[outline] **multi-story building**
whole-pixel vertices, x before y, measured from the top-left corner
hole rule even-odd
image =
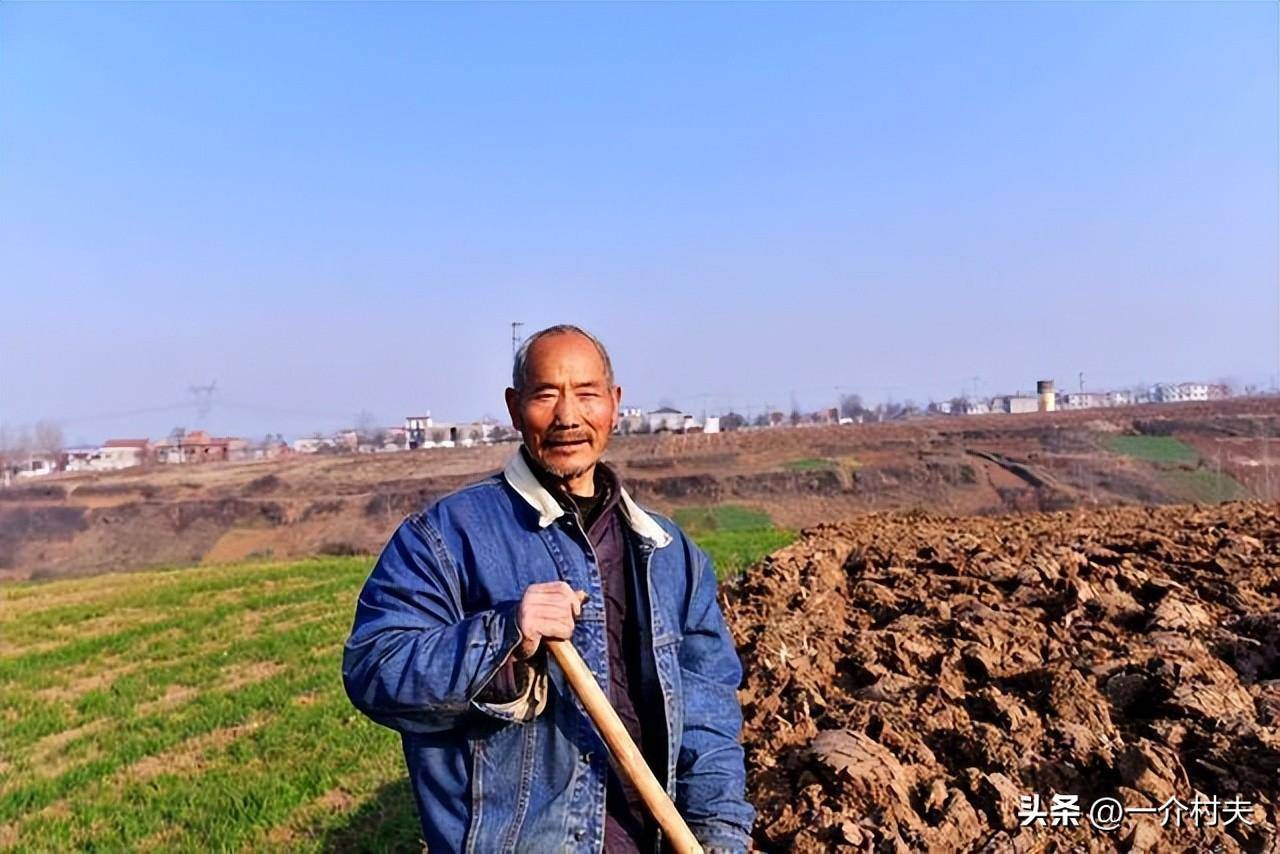
[[[405,418],[405,424],[404,428],[407,436],[409,449],[413,449],[431,446],[427,444],[430,438],[433,427],[432,416],[428,413],[420,416],[410,416]]]
[[[1209,384],[1185,382],[1176,384],[1159,384],[1154,387],[1151,395],[1153,402],[1162,403],[1199,401],[1209,401]]]

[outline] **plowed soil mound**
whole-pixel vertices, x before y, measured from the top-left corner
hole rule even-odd
[[[808,530],[800,541],[766,560],[727,595],[726,613],[747,669],[743,693],[750,798],[759,810],[755,842],[766,850],[1275,851],[1280,780],[1280,506],[1239,502],[1211,507],[1124,508],[995,518],[946,518],[909,514],[878,515]],[[1241,821],[1218,808],[1219,824],[1206,827],[1211,809],[1160,824],[1162,813],[1129,814],[1110,832],[1090,826],[1087,810],[1099,798],[1112,797],[1131,808],[1157,808],[1174,798],[1189,806],[1196,797],[1248,800],[1254,807]],[[1019,798],[1038,794],[1046,808],[1054,794],[1076,795],[1082,812],[1078,826],[1021,826]]]

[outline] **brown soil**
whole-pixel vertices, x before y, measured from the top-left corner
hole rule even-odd
[[[746,674],[743,692],[750,797],[760,811],[755,841],[767,850],[1047,850],[1223,850],[1274,851],[1280,771],[1280,505],[1236,503],[1212,507],[1123,508],[985,519],[885,513],[805,531],[801,540],[761,563],[726,598],[726,615],[742,653]],[[1020,795],[1076,794],[1084,810],[1098,797],[1112,796],[1129,806],[1157,806],[1173,795],[1189,804],[1196,791],[1220,798],[1242,797],[1256,804],[1252,826],[1162,828],[1153,816],[1130,816],[1112,833],[1082,827],[1021,827],[1017,815]]]

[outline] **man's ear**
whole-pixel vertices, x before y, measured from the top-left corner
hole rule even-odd
[[[613,400],[615,408],[615,412],[611,429],[616,428],[620,421],[621,413],[620,403],[622,398],[622,387],[619,385],[614,385],[612,392]]]
[[[522,431],[522,420],[519,407],[519,392],[513,388],[506,388],[504,395],[506,404],[513,427],[518,431]]]

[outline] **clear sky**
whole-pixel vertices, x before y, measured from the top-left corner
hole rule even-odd
[[[947,399],[976,382],[981,393],[1032,389],[1038,377],[1098,388],[1186,378],[1271,383],[1280,351],[1277,3],[1199,3],[368,5],[340,4],[2,4],[0,16],[0,421],[62,420],[68,441],[166,433],[175,425],[248,435],[336,428],[367,409],[388,425],[425,410],[444,420],[504,414],[501,392],[509,380],[511,320],[530,330],[565,320],[592,328],[611,349],[626,404],[722,408],[830,404],[838,387],[872,399]],[[187,386],[217,380],[213,411],[198,419]]]

